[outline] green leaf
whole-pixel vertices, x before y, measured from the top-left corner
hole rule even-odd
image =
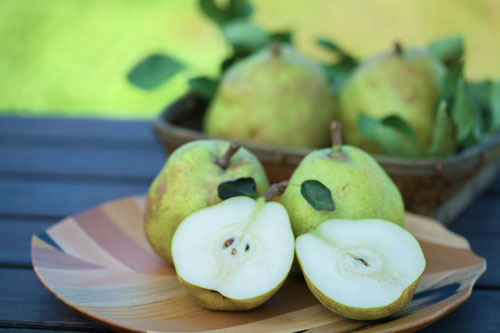
[[[439,157],[451,155],[455,153],[457,149],[457,145],[453,126],[452,122],[448,114],[447,109],[447,104],[445,100],[441,100],[438,107],[436,114],[436,118],[432,141],[429,150],[429,155],[433,157]]]
[[[357,62],[350,58],[342,58],[339,62],[332,64],[324,65],[323,67],[326,74],[328,78],[329,84],[330,89],[333,93],[338,94],[350,76],[357,66]]]
[[[212,100],[216,92],[218,85],[219,81],[205,76],[201,76],[199,77],[193,78],[188,81],[189,87],[190,87],[190,91],[208,101]]]
[[[382,119],[381,122],[384,125],[390,127],[399,132],[407,136],[412,139],[415,139],[415,135],[413,131],[406,121],[402,118],[399,116],[395,115],[391,115]]]
[[[428,47],[429,51],[434,55],[445,63],[450,63],[460,59],[463,55],[464,49],[463,41],[462,37],[458,36],[449,37],[432,42]]]
[[[416,158],[421,157],[421,153],[418,148],[414,140],[406,134],[391,126],[386,126],[379,122],[379,126],[377,126],[374,133],[375,137],[374,141],[376,142],[384,155],[398,157],[403,157]]]
[[[332,41],[328,39],[324,38],[318,38],[316,41],[317,44],[322,47],[338,55],[343,58],[347,58],[352,60],[352,61],[356,62],[355,58],[343,49],[338,45]]]
[[[319,210],[324,210],[331,211],[335,210],[335,204],[332,197],[331,192],[327,187],[320,182],[316,180],[306,180],[301,185],[301,193],[304,198],[314,209]]]
[[[272,32],[270,35],[271,39],[274,41],[285,43],[292,43],[293,35],[291,31],[275,31],[277,32]]]
[[[271,38],[269,34],[259,27],[246,20],[235,20],[230,22],[229,22],[222,27],[222,32],[228,42],[236,48],[252,51],[256,51],[271,42]]]
[[[475,122],[475,115],[472,109],[468,99],[465,85],[465,81],[462,76],[457,83],[455,94],[455,99],[452,110],[451,115],[454,124],[457,131],[457,138],[460,144],[470,135],[472,134],[474,128]]]
[[[257,195],[256,188],[256,183],[254,179],[250,177],[243,177],[239,178],[235,178],[231,179],[221,182],[218,186],[218,195],[220,199],[224,200],[232,197],[241,196],[255,197]]]
[[[459,79],[463,77],[463,61],[458,61],[452,64],[451,64],[446,73],[445,79],[444,80],[444,84],[442,96],[443,96],[449,105],[451,105],[455,97],[457,83]]]
[[[498,81],[492,85],[490,92],[490,100],[491,124],[491,128],[494,132],[495,131],[500,129],[500,81]]]
[[[375,138],[375,131],[376,129],[379,125],[379,120],[361,113],[359,116],[358,121],[358,129],[362,135],[366,138],[370,140],[374,140]]]
[[[219,6],[215,0],[199,0],[199,6],[201,10],[204,14],[215,22],[219,25],[222,25],[230,21],[236,19],[240,19],[247,18],[253,13],[253,9],[249,2],[245,0],[231,0],[224,6]]]
[[[157,87],[171,78],[185,67],[183,63],[165,54],[153,54],[144,59],[135,66],[128,74],[128,80],[133,84],[145,90],[151,90]]]

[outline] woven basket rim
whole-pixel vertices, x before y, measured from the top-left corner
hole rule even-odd
[[[402,176],[424,176],[457,173],[478,168],[500,156],[500,132],[499,130],[481,143],[449,157],[437,158],[422,158],[418,159],[393,157],[378,155],[371,155],[389,172]],[[197,97],[190,95],[185,95],[166,107],[155,121],[154,126],[155,131],[160,140],[166,142],[177,139],[196,140],[215,138],[197,130],[190,128],[176,125],[171,122],[179,113],[180,104],[189,104],[189,100]],[[298,163],[305,155],[315,149],[309,148],[300,148],[257,143],[246,141],[239,141],[243,145],[267,160],[274,161],[290,160],[291,163]]]

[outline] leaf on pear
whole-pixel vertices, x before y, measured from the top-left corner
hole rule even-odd
[[[474,128],[475,122],[475,115],[473,110],[468,99],[465,85],[465,81],[462,76],[458,81],[456,87],[455,94],[455,98],[451,112],[451,117],[457,131],[457,138],[460,144],[470,135],[472,134]]]
[[[215,95],[218,85],[218,80],[214,79],[204,76],[193,78],[188,81],[189,86],[191,92],[200,97],[208,101],[212,100]]]
[[[447,104],[445,100],[441,100],[438,107],[436,114],[436,118],[432,141],[429,150],[429,155],[433,157],[439,157],[451,155],[455,153],[457,149],[457,145],[453,126],[452,122],[448,114],[447,109]]]
[[[357,66],[357,62],[350,58],[343,58],[338,62],[333,64],[329,64],[323,65],[324,70],[328,78],[330,90],[335,94],[339,93],[341,89]]]
[[[315,210],[320,210],[335,211],[335,203],[332,197],[331,192],[327,187],[320,182],[316,180],[305,180],[301,185],[301,194],[304,198]]]
[[[491,117],[490,115],[491,123],[490,121],[492,131],[495,131],[500,129],[500,81],[498,81],[492,85],[489,96],[490,98],[490,111]]]
[[[450,63],[460,59],[463,55],[464,49],[463,40],[461,36],[452,36],[432,42],[428,47],[428,50],[435,56],[445,63],[449,64]]]
[[[171,78],[176,74],[185,68],[183,63],[165,54],[152,54],[138,63],[128,74],[128,80],[133,84],[145,90],[152,90],[165,82]]]
[[[404,119],[397,115],[390,115],[380,120],[383,125],[391,127],[412,139],[415,139],[415,134],[411,128],[408,124]]]
[[[359,117],[358,118],[358,129],[362,135],[366,138],[370,140],[374,140],[375,138],[375,131],[377,127],[378,125],[379,127],[379,120],[376,119],[370,116],[360,113]]]
[[[242,49],[251,51],[255,51],[270,43],[271,41],[271,36],[266,31],[246,20],[234,20],[225,24],[222,28],[222,32],[227,41],[233,46],[238,49]]]
[[[224,200],[232,197],[241,196],[246,196],[254,198],[257,194],[256,189],[256,183],[254,179],[250,177],[243,177],[239,178],[234,178],[221,182],[218,186],[218,195],[220,199]]]

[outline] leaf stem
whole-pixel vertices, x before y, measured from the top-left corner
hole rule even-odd
[[[231,157],[237,152],[240,147],[240,145],[236,142],[231,142],[227,150],[216,162],[216,164],[220,166],[221,168],[225,169],[228,167]]]
[[[288,180],[272,184],[271,186],[262,196],[265,200],[266,201],[271,201],[274,197],[283,193],[288,184]]]

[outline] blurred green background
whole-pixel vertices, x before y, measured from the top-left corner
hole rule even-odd
[[[216,28],[198,9],[196,0],[14,0],[0,0],[0,113],[9,113],[124,118],[155,118],[162,108],[185,92],[188,78],[198,74],[216,75],[220,62],[230,50]],[[500,74],[500,0],[409,0],[353,0],[349,1],[331,0],[254,0],[254,21],[271,30],[292,29],[297,47],[309,55],[322,59],[326,57],[314,43],[317,36],[329,37],[356,55],[364,57],[390,47],[396,38],[407,45],[423,45],[434,39],[452,34],[462,34],[466,45],[466,75],[470,78],[497,78]],[[165,52],[186,62],[192,69],[177,75],[173,80],[153,91],[145,91],[131,85],[126,78],[127,73],[139,61],[153,52]]]

